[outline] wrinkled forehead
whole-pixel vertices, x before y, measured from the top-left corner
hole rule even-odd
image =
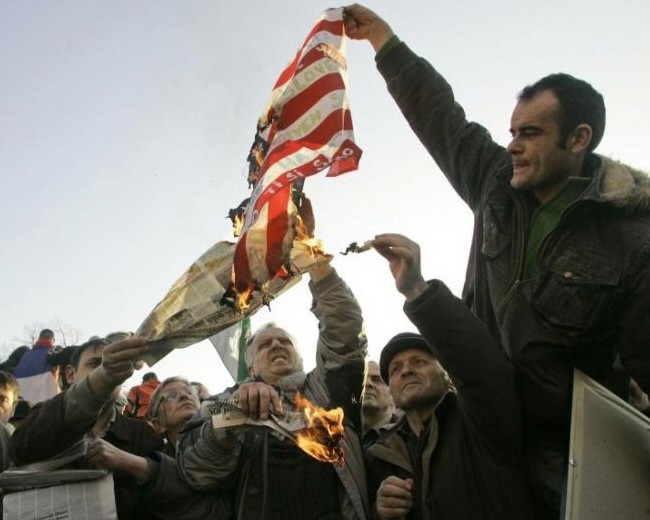
[[[177,391],[181,390],[190,393],[196,392],[194,388],[190,383],[177,380],[175,380],[162,385],[162,390],[167,391]]]
[[[369,377],[380,376],[380,371],[378,363],[374,361],[368,361],[366,367],[366,376]]]
[[[288,332],[281,328],[277,327],[270,327],[259,331],[256,333],[255,338],[253,344],[255,346],[261,345],[267,343],[276,339],[282,342],[289,341],[295,347],[293,338]]]
[[[400,363],[406,362],[412,360],[423,358],[431,361],[438,362],[434,355],[420,348],[406,348],[396,354],[391,360],[389,364],[389,368],[395,364]]]

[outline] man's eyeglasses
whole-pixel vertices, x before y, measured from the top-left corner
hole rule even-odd
[[[195,389],[187,389],[185,390],[172,390],[163,392],[161,396],[162,400],[170,402],[179,400],[183,397],[194,398],[199,398]]]

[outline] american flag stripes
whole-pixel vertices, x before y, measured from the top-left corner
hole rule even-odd
[[[347,96],[347,77],[344,41],[343,9],[339,8],[323,12],[293,59],[282,72],[273,89],[267,106],[258,125],[258,135],[268,143],[268,148],[255,181],[250,201],[246,209],[243,228],[235,251],[234,266],[235,288],[238,293],[245,294],[275,277],[288,275],[285,267],[293,243],[296,208],[291,196],[291,186],[295,182],[329,168],[328,176],[338,175],[357,168],[361,152],[355,143]]]

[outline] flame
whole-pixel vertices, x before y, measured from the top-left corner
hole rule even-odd
[[[233,236],[235,237],[239,237],[240,235],[245,221],[243,213],[234,216],[232,221],[233,225]]]
[[[297,393],[295,399],[296,408],[303,413],[307,420],[308,427],[298,432],[296,436],[296,445],[305,452],[320,461],[339,464],[343,464],[344,460],[343,450],[340,444],[344,434],[343,422],[344,414],[341,407],[330,410],[318,407]]]
[[[320,257],[325,258],[329,256],[325,253],[322,240],[311,236],[308,227],[301,216],[297,213],[294,228],[294,238],[292,251],[295,251],[297,256],[309,257],[313,260]],[[291,256],[292,264],[290,271],[285,265],[280,266],[277,271],[273,274],[272,278],[286,279],[296,272],[302,273],[304,265],[309,265],[313,263],[304,260],[297,261],[292,252]],[[237,291],[237,296],[235,302],[235,307],[239,313],[243,313],[249,308],[249,304],[253,292],[256,288],[255,284],[251,283],[245,291]],[[233,223],[233,230],[237,228],[237,223],[241,221],[242,225],[244,220],[243,213],[236,215],[231,216]],[[269,279],[260,289],[263,299],[268,300],[268,293],[267,289],[271,281]],[[231,281],[234,284],[234,271]]]
[[[251,298],[254,288],[254,284],[249,284],[247,288],[244,291],[237,293],[236,304],[236,308],[240,314],[246,311],[250,307],[249,302]]]
[[[321,256],[325,256],[324,246],[322,240],[312,236],[310,236],[309,231],[302,218],[300,215],[296,215],[295,230],[295,236],[294,241],[296,241],[307,248],[312,258],[314,258],[318,255]]]

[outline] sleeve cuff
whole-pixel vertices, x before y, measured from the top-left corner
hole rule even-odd
[[[377,53],[374,60],[378,63],[388,52],[398,45],[401,41],[397,35],[393,35],[381,48]]]

